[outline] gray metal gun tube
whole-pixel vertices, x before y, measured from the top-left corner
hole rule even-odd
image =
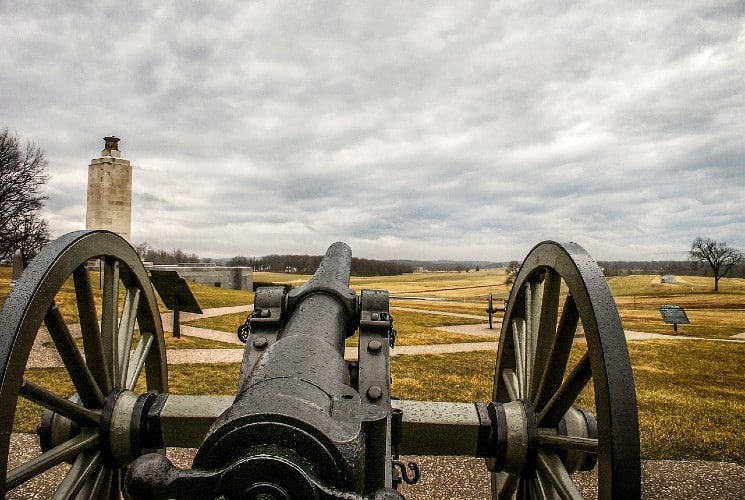
[[[344,343],[350,323],[354,318],[354,304],[355,294],[348,286],[351,268],[351,250],[345,243],[334,243],[327,251],[325,256],[311,280],[288,294],[288,320],[280,337],[282,339],[297,335],[302,335],[322,339],[333,347],[344,358]]]
[[[131,465],[127,480],[128,492],[138,498],[252,498],[275,499],[316,498],[402,498],[391,486],[387,469],[391,462],[380,455],[388,438],[387,428],[390,406],[370,404],[350,385],[349,369],[344,359],[344,341],[356,328],[359,322],[356,294],[348,287],[351,265],[351,251],[345,243],[335,243],[328,250],[316,273],[306,284],[282,296],[281,307],[275,303],[276,340],[270,341],[259,332],[249,334],[237,395],[232,404],[215,420],[197,453],[191,470],[178,470],[164,457],[146,454]],[[267,311],[260,311],[260,320],[272,319]],[[277,297],[273,292],[261,296]]]
[[[193,468],[204,470],[224,469],[221,492],[247,493],[246,497],[266,491],[273,498],[311,498],[327,487],[366,494],[366,442],[385,438],[387,413],[379,408],[361,401],[358,393],[350,387],[349,372],[344,357],[344,340],[356,325],[356,294],[348,287],[351,264],[351,251],[345,243],[335,243],[328,250],[318,270],[310,281],[289,293],[286,298],[286,322],[276,342],[272,343],[254,366],[244,370],[235,401],[215,422],[194,459]]]

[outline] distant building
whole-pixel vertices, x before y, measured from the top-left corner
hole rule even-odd
[[[86,223],[86,229],[105,229],[115,232],[128,241],[131,237],[132,170],[129,160],[123,159],[118,148],[119,137],[104,137],[105,145],[100,158],[92,159],[88,171],[88,181]]]
[[[216,287],[238,290],[253,290],[253,270],[249,267],[233,267],[217,266],[213,264],[186,264],[170,265],[145,266],[151,269],[176,271],[181,278],[198,283]]]

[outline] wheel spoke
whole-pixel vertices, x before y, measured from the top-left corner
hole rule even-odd
[[[123,387],[126,383],[130,357],[130,352],[134,330],[140,299],[140,289],[135,287],[127,288],[117,339],[119,354],[118,364],[120,373],[120,377],[118,381],[118,387]]]
[[[532,482],[531,486],[533,491],[532,498],[535,498],[547,500],[554,500],[559,498],[558,494],[542,471],[536,469],[535,473],[535,477]]]
[[[141,332],[140,339],[131,358],[128,370],[127,369],[128,377],[126,384],[126,388],[130,390],[134,390],[144,366],[146,359],[155,340],[155,336],[149,332]]]
[[[524,384],[521,390],[523,399],[530,399],[535,373],[535,359],[540,318],[540,313],[541,283],[537,281],[532,281],[527,284],[526,293],[526,322],[524,346],[525,364],[525,375]]]
[[[100,329],[93,291],[90,280],[90,275],[84,263],[74,270],[73,275],[81,331],[86,362],[103,393],[108,393],[112,390],[111,377],[106,364]]]
[[[111,477],[110,488],[108,492],[108,498],[112,500],[120,500],[122,495],[123,489],[123,484],[122,486],[123,478],[122,471],[119,469],[111,469]]]
[[[516,491],[519,484],[519,479],[518,477],[505,472],[498,472],[493,479],[493,489],[496,494],[498,499],[512,499]]]
[[[519,382],[515,373],[512,369],[505,369],[502,373],[502,377],[504,384],[509,396],[511,401],[515,401],[519,399],[518,391],[519,389]]]
[[[540,429],[538,436],[539,445],[552,448],[568,450],[575,450],[598,454],[598,439],[589,438],[574,436],[557,435],[555,430]]]
[[[25,379],[24,379],[20,387],[19,394],[27,399],[64,416],[82,425],[95,426],[100,425],[101,417],[101,413],[91,410],[59,396],[44,388]]]
[[[525,385],[527,365],[526,340],[526,323],[524,319],[520,318],[516,318],[512,323],[515,357],[515,367],[517,379],[517,398],[521,399],[524,397],[523,392]]]
[[[549,358],[544,369],[539,388],[534,401],[536,410],[541,411],[548,400],[557,390],[563,380],[568,360],[570,354],[579,320],[579,314],[576,304],[572,295],[568,295],[564,304]]]
[[[85,483],[81,491],[76,498],[78,500],[87,500],[95,498],[100,498],[101,494],[101,491],[108,490],[108,486],[106,484],[110,477],[110,470],[104,463],[100,463],[97,468],[92,477],[89,481]]]
[[[71,379],[85,407],[103,407],[104,397],[91,372],[85,362],[56,304],[52,302],[44,318],[44,322]]]
[[[74,437],[67,441],[36,457],[8,472],[6,482],[6,491],[9,491],[30,479],[61,463],[74,457],[84,451],[98,446],[99,437],[97,433],[94,434],[82,434]]]
[[[582,499],[583,497],[577,488],[560,459],[556,453],[543,450],[539,450],[537,460],[539,470],[545,475],[562,499]]]
[[[544,409],[538,414],[538,425],[541,427],[555,427],[560,421],[575,401],[592,377],[592,371],[588,352],[586,352],[577,365],[546,405]]]
[[[118,300],[119,274],[118,261],[107,259],[104,263],[104,285],[102,297],[102,311],[101,328],[104,352],[104,359],[112,377],[112,387],[119,379],[119,367],[118,344],[115,337],[118,323]]]
[[[78,456],[65,477],[57,489],[52,500],[64,500],[73,498],[78,494],[89,479],[97,470],[101,460],[101,452],[96,450],[90,450],[83,453]]]
[[[542,381],[546,366],[551,354],[551,350],[556,334],[561,278],[553,268],[547,268],[542,284],[542,292],[539,321],[536,333],[534,370],[528,399],[534,401]]]

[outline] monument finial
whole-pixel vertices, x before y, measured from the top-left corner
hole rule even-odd
[[[118,152],[118,143],[120,139],[112,135],[112,136],[105,137],[103,138],[105,142],[105,150],[117,150]]]
[[[102,156],[106,157],[107,156],[119,158],[121,154],[118,148],[118,143],[120,139],[112,134],[111,136],[105,137],[103,138],[105,142],[105,146],[102,152]]]

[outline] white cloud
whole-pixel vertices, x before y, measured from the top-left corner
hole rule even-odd
[[[457,5],[420,3],[359,5],[193,2],[76,3],[61,11],[55,2],[0,6],[0,39],[7,59],[0,71],[2,124],[44,147],[51,162],[46,215],[57,233],[79,228],[84,221],[86,165],[99,153],[104,135],[117,133],[123,153],[134,164],[133,240],[215,256],[322,252],[331,241],[348,240],[357,256],[384,257],[519,259],[534,244],[546,238],[570,239],[585,245],[598,259],[681,258],[694,236],[710,236],[743,246],[745,171],[743,69],[745,12],[735,4],[671,6],[602,2],[587,6],[462,3]]]

